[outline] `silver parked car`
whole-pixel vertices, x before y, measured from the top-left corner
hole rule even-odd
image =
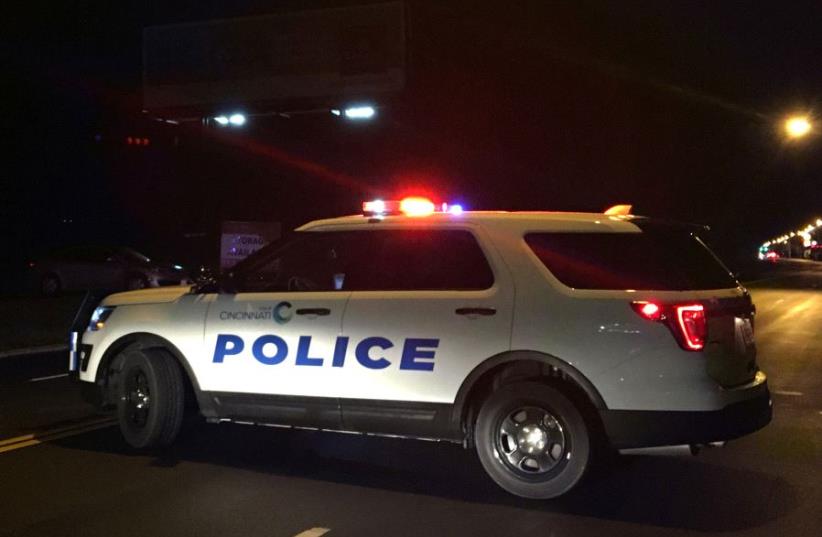
[[[64,249],[54,252],[30,264],[35,282],[42,294],[52,296],[67,291],[98,290],[119,291],[171,285],[184,285],[189,283],[189,276],[180,265],[154,262],[148,257],[130,248],[109,246],[79,246]]]

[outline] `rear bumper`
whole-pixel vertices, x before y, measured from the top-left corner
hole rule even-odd
[[[751,398],[730,404],[721,409],[713,411],[654,411],[604,410],[600,412],[606,434],[612,446],[616,449],[621,449],[688,444],[702,444],[731,440],[754,432],[766,426],[772,420],[772,404],[767,386],[757,389],[758,394]]]

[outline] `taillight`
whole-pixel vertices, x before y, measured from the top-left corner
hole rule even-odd
[[[634,310],[643,317],[649,320],[656,321],[661,320],[662,314],[662,310],[661,306],[653,302],[635,301],[631,305]]]
[[[680,346],[685,350],[698,351],[703,349],[707,334],[707,326],[704,308],[702,304],[695,303],[683,304],[664,304],[648,301],[635,301],[631,303],[632,309],[642,317],[648,320],[658,322],[664,322],[672,332]]]
[[[706,319],[703,305],[699,304],[692,304],[690,305],[676,306],[677,322],[683,336],[685,343],[690,350],[701,350],[704,346],[706,334]]]

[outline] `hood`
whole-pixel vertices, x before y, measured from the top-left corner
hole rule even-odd
[[[168,303],[173,302],[189,292],[192,286],[170,286],[139,290],[117,293],[107,296],[103,301],[101,305],[112,306],[142,304],[151,304]]]

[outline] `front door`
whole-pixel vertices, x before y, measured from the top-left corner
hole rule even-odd
[[[235,292],[212,295],[205,325],[205,350],[197,370],[200,388],[212,397],[219,415],[236,419],[318,427],[339,428],[339,410],[331,364],[337,339],[341,331],[342,316],[349,293],[341,289],[338,254],[331,235],[305,232],[279,246],[266,249],[236,268],[232,283]]]

